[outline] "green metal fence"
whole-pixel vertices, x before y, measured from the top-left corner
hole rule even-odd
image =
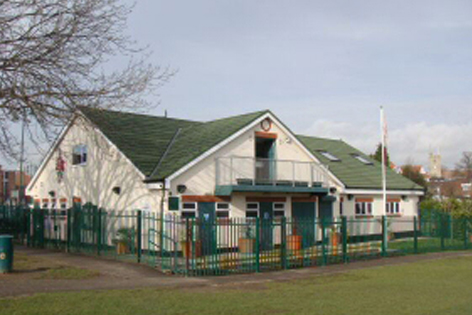
[[[464,250],[470,248],[471,220],[466,218],[456,219],[447,214],[432,212],[422,213],[419,217],[389,216],[361,218],[345,217],[330,219],[312,219],[278,218],[269,220],[257,218],[216,218],[212,221],[201,218],[183,218],[176,216],[160,217],[157,213],[138,211],[113,211],[102,209],[90,204],[76,205],[70,209],[30,209],[22,207],[0,206],[0,233],[12,233],[18,241],[32,247],[53,249],[75,253],[80,253],[144,263],[163,271],[190,276],[217,275],[258,272],[345,263],[358,260],[450,250]]]

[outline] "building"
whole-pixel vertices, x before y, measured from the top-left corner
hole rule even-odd
[[[25,196],[25,188],[31,180],[31,176],[24,172],[9,170],[3,170],[0,165],[0,203],[8,203],[19,204],[21,196]],[[23,179],[23,185],[21,184]]]
[[[430,166],[430,170],[429,174],[431,178],[441,178],[443,177],[442,170],[442,161],[441,156],[442,155],[438,154],[431,153],[429,157]]]
[[[85,108],[81,109],[60,135],[27,188],[28,194],[44,207],[65,208],[76,202],[88,202],[113,210],[138,209],[169,215],[174,214],[186,217],[214,218],[219,217],[251,217],[272,218],[281,216],[304,218],[349,216],[361,218],[387,214],[394,216],[415,216],[423,188],[391,170],[387,169],[388,212],[384,213],[381,185],[381,164],[343,141],[306,136],[296,135],[270,111],[263,111],[206,122],[201,122]]]

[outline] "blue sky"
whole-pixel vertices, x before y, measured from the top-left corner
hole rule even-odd
[[[129,20],[127,32],[141,44],[150,45],[153,63],[178,69],[177,75],[166,85],[160,89],[160,105],[151,113],[161,115],[166,108],[170,116],[199,120],[207,120],[269,108],[297,133],[343,139],[369,153],[373,151],[379,139],[379,106],[384,105],[389,128],[391,158],[399,165],[409,160],[427,165],[428,152],[440,150],[445,164],[452,167],[460,157],[461,152],[472,149],[472,1],[218,1],[172,1],[140,0]]]

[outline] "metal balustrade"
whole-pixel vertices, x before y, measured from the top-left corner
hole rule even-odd
[[[310,162],[287,160],[266,159],[249,157],[230,156],[226,157],[219,157],[215,159],[216,173],[216,186],[231,185],[266,185],[281,186],[304,187],[328,187],[330,183],[327,173],[327,166]]]

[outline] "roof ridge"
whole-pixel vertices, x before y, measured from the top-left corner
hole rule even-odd
[[[334,141],[347,143],[342,139],[336,139],[323,137],[311,136],[299,134],[296,134],[297,137],[303,137],[313,139],[321,140]]]
[[[96,111],[104,113],[110,113],[124,115],[136,116],[143,117],[161,119],[167,119],[177,121],[189,122],[197,124],[201,124],[205,122],[186,119],[176,118],[171,117],[154,115],[141,113],[132,112],[117,110],[99,108],[83,106],[77,106],[77,107],[81,112],[86,111]]]
[[[204,124],[209,123],[221,121],[227,119],[232,119],[238,117],[243,117],[258,114],[263,115],[261,114],[267,113],[271,113],[271,111],[266,109],[267,110],[263,110],[251,112],[243,114],[228,116],[216,119],[203,122]]]

